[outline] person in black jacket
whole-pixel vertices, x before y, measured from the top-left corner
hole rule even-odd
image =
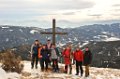
[[[44,71],[44,62],[46,66],[45,68],[47,72],[48,68],[48,62],[50,54],[49,52],[48,54],[48,52],[45,45],[43,45],[43,48],[41,50],[41,56],[40,60],[41,64],[41,70]]]
[[[51,51],[52,44],[50,39],[47,40],[46,48],[48,53],[52,52]],[[51,62],[50,57],[49,55],[48,63],[51,67]]]
[[[84,59],[85,71],[85,77],[88,77],[89,75],[89,67],[91,63],[92,59],[92,54],[89,48],[87,47],[85,48]]]
[[[31,65],[32,65],[31,69],[35,68],[34,67],[34,63],[37,70],[38,66],[37,68],[38,62],[38,49],[40,45],[39,40],[35,40],[34,44],[32,44],[31,48],[31,52],[30,52],[32,60],[31,61]]]

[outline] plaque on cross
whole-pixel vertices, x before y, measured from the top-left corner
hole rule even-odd
[[[41,32],[41,34],[51,34],[52,36],[52,40],[53,44],[56,44],[56,35],[66,35],[68,33],[64,32],[56,32],[56,28],[55,30],[56,26],[56,20],[54,18],[52,24],[53,22],[53,25],[52,32]]]

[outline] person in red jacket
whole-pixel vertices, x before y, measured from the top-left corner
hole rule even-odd
[[[76,75],[79,75],[79,70],[81,70],[81,77],[83,74],[83,70],[82,66],[83,60],[83,52],[79,49],[81,48],[77,47],[75,52],[74,53],[74,59],[76,62]]]
[[[72,72],[71,57],[71,49],[68,45],[63,52],[62,54],[64,58],[65,68],[65,73],[67,73],[71,74]],[[69,71],[68,73],[68,69],[69,67]]]

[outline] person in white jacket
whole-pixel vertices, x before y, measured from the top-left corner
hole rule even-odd
[[[53,71],[54,72],[59,72],[58,62],[60,54],[59,55],[59,51],[53,43],[52,45],[51,51],[50,55],[51,53],[50,57],[52,61]]]

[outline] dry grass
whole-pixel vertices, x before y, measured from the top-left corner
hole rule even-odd
[[[24,66],[23,65],[21,62],[21,57],[16,56],[16,55],[9,50],[8,50],[3,53],[1,55],[2,68],[6,71],[9,72],[14,72],[21,73],[22,70]]]

